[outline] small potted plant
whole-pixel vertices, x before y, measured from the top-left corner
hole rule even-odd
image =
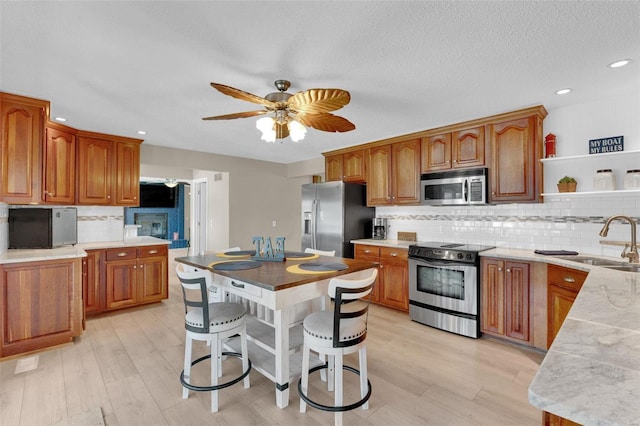
[[[577,182],[574,178],[568,176],[565,176],[559,180],[557,185],[559,193],[560,192],[576,192]]]

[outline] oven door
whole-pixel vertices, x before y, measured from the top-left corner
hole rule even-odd
[[[478,270],[475,265],[459,263],[452,261],[430,260],[413,258],[409,258],[409,299],[419,303],[450,311],[473,315],[478,315]]]

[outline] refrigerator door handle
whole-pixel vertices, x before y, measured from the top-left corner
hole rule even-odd
[[[311,226],[311,246],[313,249],[317,249],[317,244],[316,240],[317,236],[317,222],[318,206],[318,202],[315,198],[312,203]]]

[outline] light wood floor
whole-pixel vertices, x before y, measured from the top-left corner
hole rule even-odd
[[[282,411],[275,406],[274,385],[254,370],[251,374],[251,389],[243,389],[240,383],[220,391],[220,413],[210,413],[209,393],[192,393],[189,399],[182,399],[178,377],[182,369],[184,333],[182,294],[175,278],[174,267],[170,265],[170,298],[162,303],[89,319],[84,334],[73,343],[38,353],[38,367],[34,370],[15,374],[18,358],[0,362],[0,425],[71,424],[69,418],[100,406],[107,425],[182,425],[193,424],[222,425],[316,425],[333,423],[333,414],[308,408],[306,414],[299,413],[296,382],[291,386],[290,405]],[[373,389],[369,411],[358,409],[344,414],[345,425],[540,425],[541,412],[527,403],[527,389],[543,357],[540,353],[504,344],[488,339],[470,339],[444,332],[410,321],[407,314],[373,305],[370,311],[368,342],[368,370]],[[346,387],[345,402],[354,402],[348,398],[357,393],[355,376],[345,372]],[[319,373],[309,379],[319,385],[309,391],[321,401],[331,401],[319,382]],[[194,366],[194,375],[200,368],[204,377],[208,374],[208,362]],[[232,359],[225,362],[233,374],[236,364]],[[346,363],[357,368],[357,358],[350,357]]]

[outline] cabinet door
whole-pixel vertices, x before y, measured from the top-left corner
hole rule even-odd
[[[380,250],[381,273],[383,277],[383,285],[381,286],[380,303],[393,308],[408,312],[409,308],[408,295],[408,267],[407,258],[408,250],[404,249],[381,247]]]
[[[547,311],[547,348],[550,347],[557,334],[588,274],[587,272],[559,266],[555,265],[547,265],[547,280],[548,284],[547,293],[548,302]]]
[[[0,201],[8,203],[22,204],[37,203],[41,202],[41,150],[43,138],[45,110],[44,101],[38,102],[29,99],[7,94],[0,94],[1,134],[0,152],[1,156],[0,171]]]
[[[490,178],[491,182],[491,202],[512,201],[537,201],[537,191],[536,178],[538,180],[536,164],[540,157],[536,155],[536,140],[535,117],[490,124],[489,128],[492,159]]]
[[[391,204],[417,204],[420,200],[420,139],[399,142],[392,144],[392,176],[391,180],[392,184],[392,197]]]
[[[112,205],[113,171],[114,145],[111,140],[80,136],[78,140],[78,203],[92,205]]]
[[[43,189],[43,199],[46,203],[59,204],[74,204],[75,200],[76,141],[76,137],[72,129],[67,130],[60,126],[53,124],[49,124],[46,129],[46,135],[44,149],[44,157],[43,168],[44,172]]]
[[[427,137],[422,140],[421,159],[421,169],[422,173],[440,170],[446,170],[452,167],[451,163],[452,145],[451,133],[444,134]]]
[[[134,306],[137,302],[137,288],[136,283],[137,273],[137,261],[135,260],[127,260],[106,262],[105,266],[106,272],[106,306],[109,310],[128,306]]]
[[[384,145],[368,149],[367,190],[367,206],[384,205],[392,203],[391,196],[391,178],[392,174],[391,159],[392,154],[391,145]]]
[[[521,262],[506,262],[506,275],[505,298],[506,307],[505,318],[505,335],[509,337],[529,342],[530,338],[529,321],[530,286],[529,279],[529,264]]]
[[[485,164],[485,126],[481,126],[453,132],[451,155],[453,168],[465,168],[481,166]]]
[[[139,190],[140,184],[139,180],[140,148],[139,143],[134,142],[128,143],[119,141],[116,146],[115,183],[115,199],[112,204],[126,206],[135,206],[139,205]]]
[[[377,246],[364,245],[360,244],[356,244],[355,247],[354,259],[365,260],[375,262],[380,262],[380,248]],[[380,299],[381,289],[384,284],[383,281],[384,278],[381,270],[379,269],[377,278],[370,297],[370,301],[374,303],[379,303]]]
[[[338,154],[325,157],[325,175],[326,181],[341,181],[343,178],[343,154]]]
[[[343,180],[346,182],[366,182],[365,171],[365,149],[348,152],[343,154]]]
[[[504,261],[498,259],[484,258],[481,261],[481,269],[482,273],[481,284],[481,331],[504,335],[504,322],[505,314],[504,310],[505,302],[505,290]]]
[[[0,349],[0,356],[6,356],[42,348],[69,341],[82,332],[81,265],[80,259],[19,263],[0,265],[0,303],[3,312],[1,332],[2,338]]]
[[[100,250],[86,250],[88,256],[83,259],[83,297],[85,313],[89,314],[101,312],[105,309],[105,290],[104,281],[102,277],[102,264],[104,257],[104,251]]]
[[[144,303],[158,301],[166,299],[168,290],[167,285],[167,257],[156,257],[154,258],[143,258],[138,260],[138,270],[137,274],[138,292],[137,298],[139,303]]]

